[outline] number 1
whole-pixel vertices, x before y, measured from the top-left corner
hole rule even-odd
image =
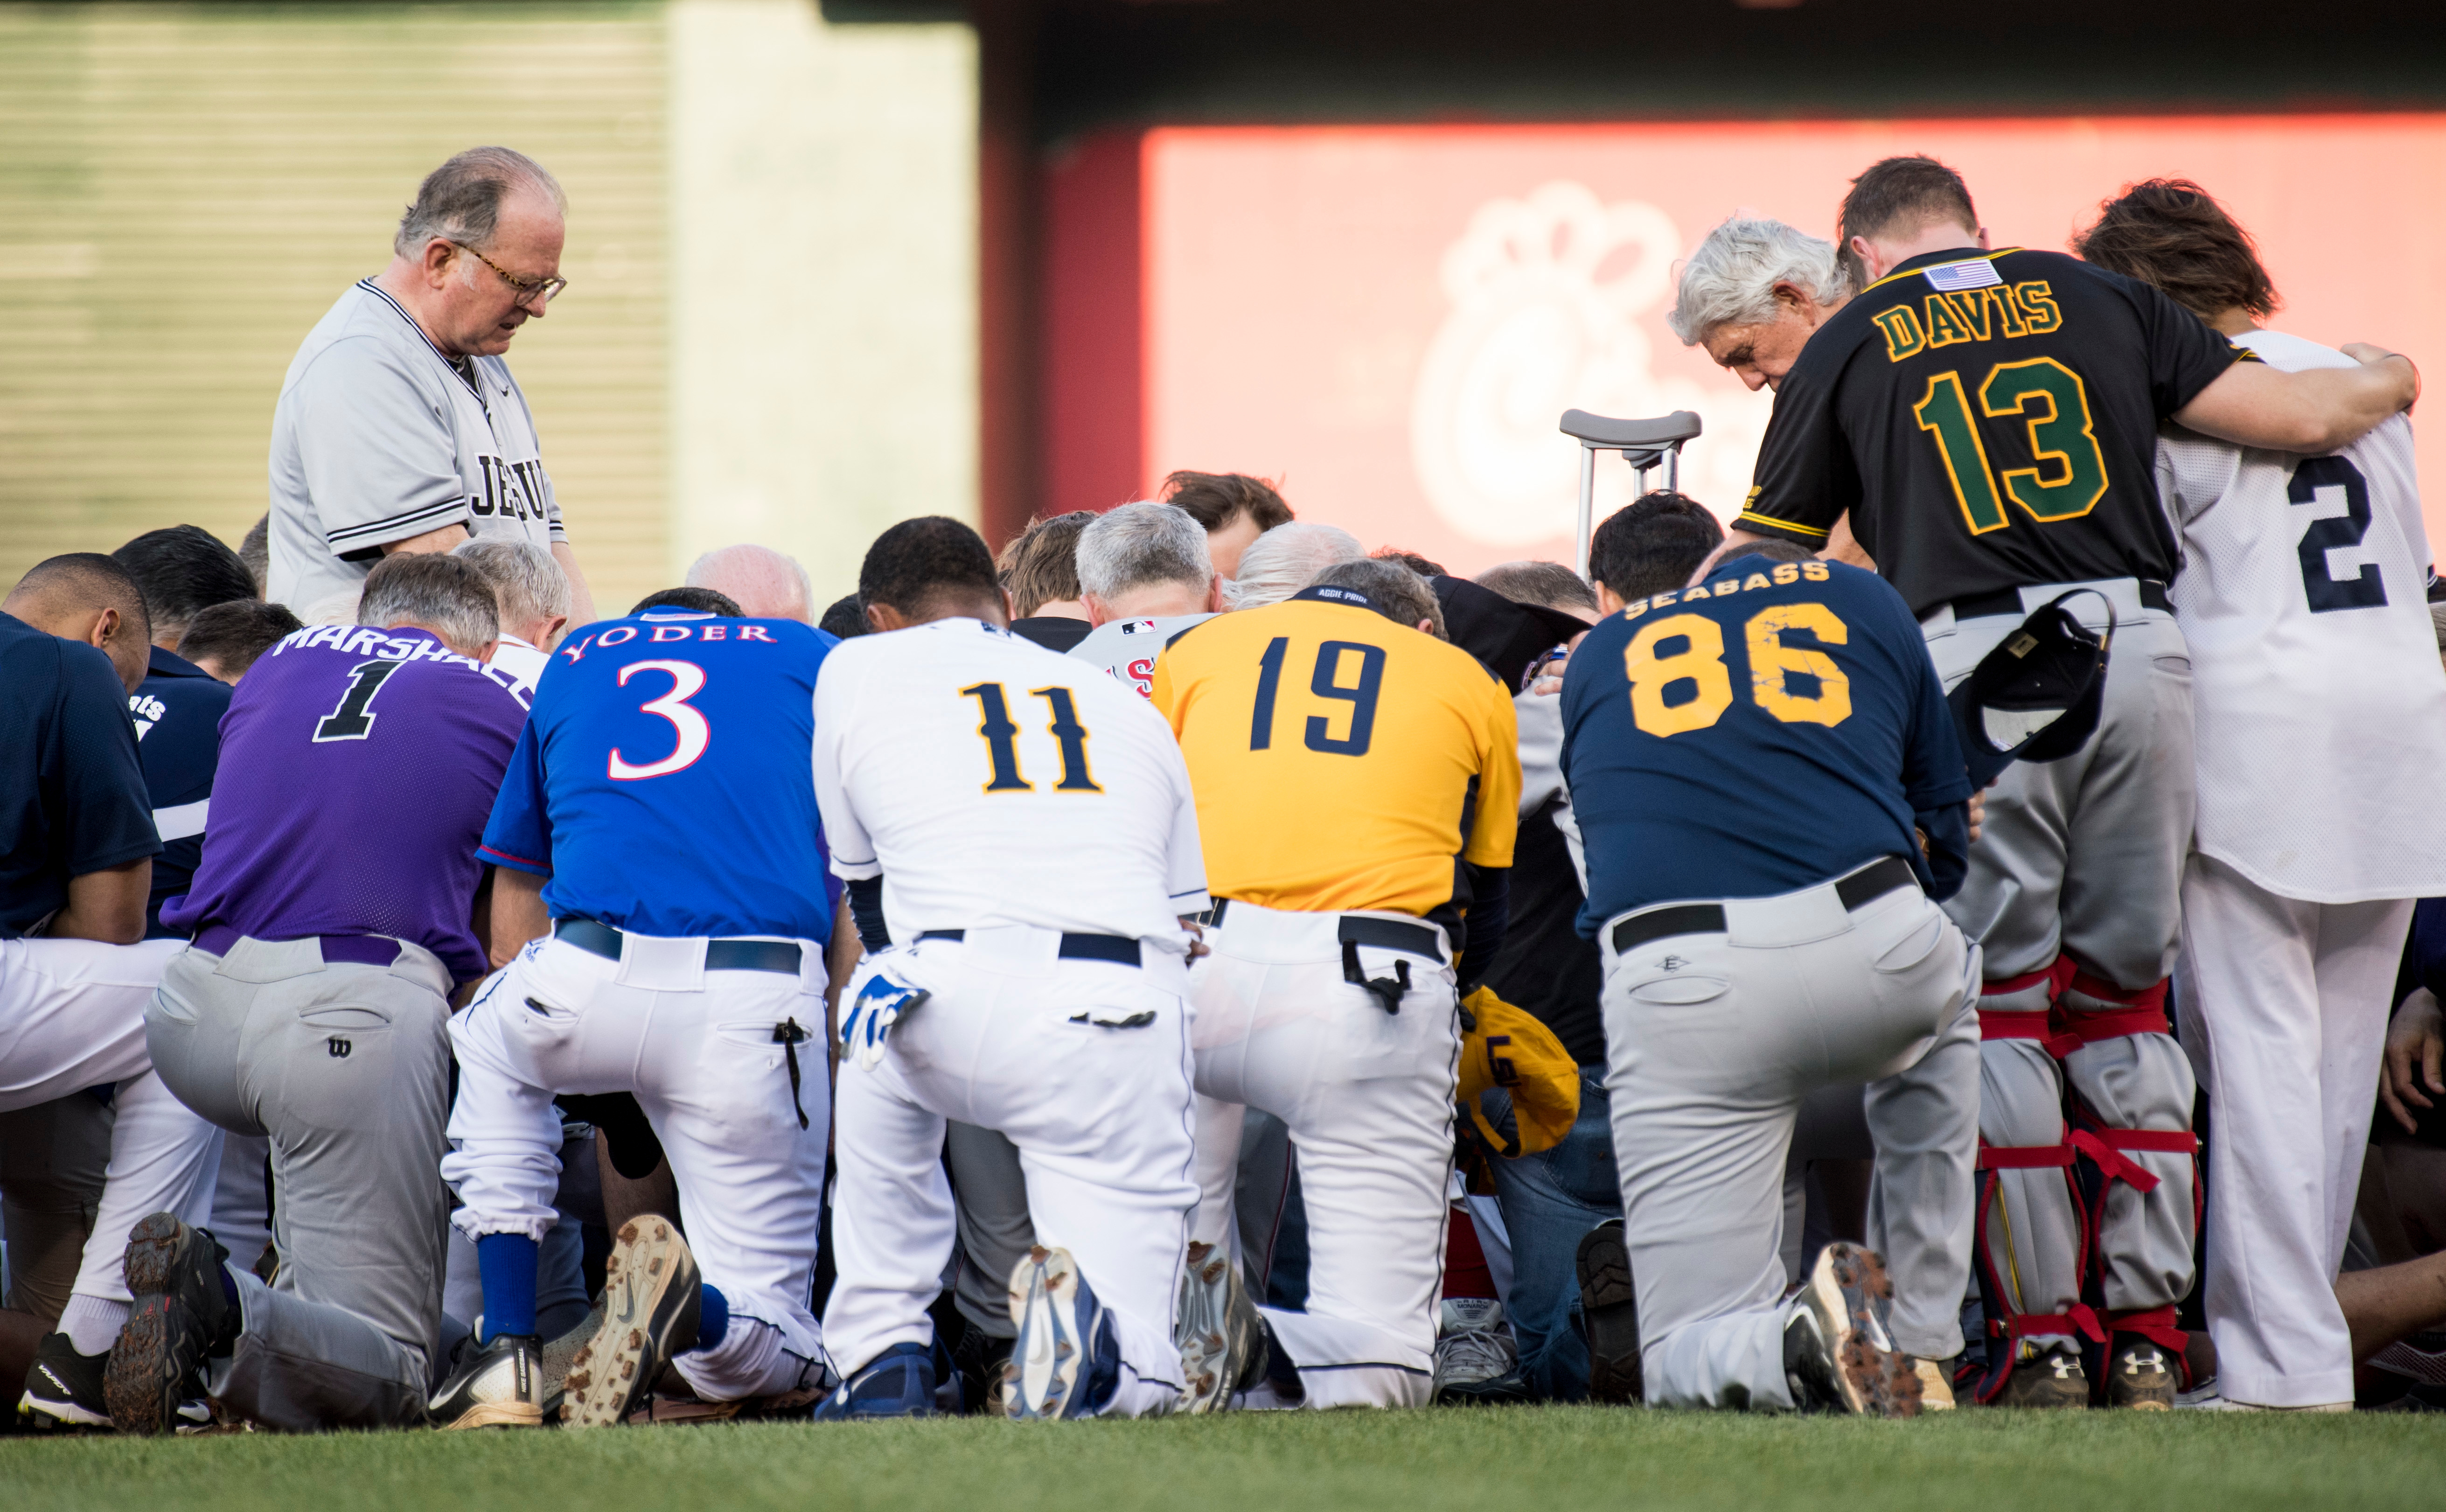
[[[378,716],[368,708],[375,694],[403,663],[395,661],[375,661],[363,664],[351,670],[349,688],[332,712],[318,723],[311,740],[315,743],[367,739]]]

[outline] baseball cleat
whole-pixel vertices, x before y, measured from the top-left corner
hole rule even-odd
[[[2090,1403],[2090,1384],[2079,1353],[2067,1344],[2050,1347],[2016,1363],[1996,1401],[1997,1406],[2046,1409],[2087,1408]]]
[[[550,1423],[558,1419],[564,1403],[566,1379],[574,1356],[599,1330],[604,1314],[604,1301],[598,1296],[581,1322],[563,1333],[542,1342],[539,1358],[539,1398],[543,1422]]]
[[[1119,1346],[1114,1325],[1067,1250],[1037,1245],[1016,1263],[1008,1286],[1008,1303],[1017,1332],[1004,1385],[1003,1408],[1013,1421],[1093,1416],[1109,1404],[1120,1381]]]
[[[1262,1322],[1236,1266],[1219,1247],[1199,1242],[1190,1244],[1180,1288],[1176,1332],[1180,1346],[1185,1384],[1180,1411],[1194,1414],[1228,1409],[1233,1396],[1262,1380],[1267,1352]]]
[[[243,1322],[225,1286],[220,1265],[227,1253],[207,1230],[189,1227],[170,1213],[144,1218],[131,1230],[123,1259],[125,1279],[133,1295],[130,1315],[110,1351],[104,1373],[104,1396],[114,1427],[126,1435],[168,1434],[192,1420],[181,1405],[204,1397],[199,1375],[206,1359],[228,1352]]]
[[[1955,1410],[1957,1404],[1952,1389],[1947,1362],[1917,1356],[1906,1355],[1906,1359],[1922,1387],[1921,1412]]]
[[[1590,1358],[1590,1395],[1593,1401],[1633,1405],[1644,1400],[1643,1369],[1633,1280],[1621,1219],[1600,1224],[1580,1239],[1575,1263]]]
[[[488,1427],[539,1427],[545,1419],[541,1341],[531,1335],[500,1335],[490,1340],[470,1353],[431,1399],[427,1410],[436,1427],[446,1430]]]
[[[564,1385],[563,1422],[573,1427],[611,1427],[622,1423],[646,1399],[666,1364],[694,1341],[699,1321],[699,1274],[685,1240],[668,1219],[647,1214],[623,1224],[606,1265],[602,1323],[571,1357]]]
[[[1439,1302],[1439,1329],[1433,1354],[1431,1404],[1470,1405],[1528,1401],[1532,1395],[1517,1370],[1517,1344],[1504,1323],[1501,1303],[1492,1298],[1453,1298]]]
[[[927,1345],[905,1341],[893,1346],[846,1379],[813,1409],[813,1419],[821,1422],[934,1416],[936,1382],[932,1350]]]
[[[1808,1316],[1816,1343],[1804,1347],[1797,1374],[1814,1401],[1802,1404],[1800,1390],[1795,1390],[1796,1405],[1817,1405],[1855,1414],[1894,1418],[1914,1416],[1921,1410],[1923,1384],[1908,1358],[1893,1348],[1890,1329],[1891,1285],[1877,1253],[1839,1240],[1822,1250],[1796,1303],[1795,1317]],[[1788,1373],[1793,1373],[1795,1332],[1788,1323],[1785,1339]],[[1825,1401],[1830,1384],[1834,1402]]]
[[[109,1351],[89,1355],[78,1354],[65,1332],[46,1332],[38,1342],[35,1357],[27,1374],[18,1411],[21,1427],[37,1430],[111,1429],[112,1426],[104,1395],[104,1377]]]
[[[2157,1345],[2146,1339],[2118,1334],[2118,1344],[2108,1366],[2107,1406],[2147,1411],[2168,1411],[2173,1407],[2178,1387],[2172,1363]]]

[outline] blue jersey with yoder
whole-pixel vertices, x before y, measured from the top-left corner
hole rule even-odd
[[[818,668],[837,638],[797,621],[718,617],[667,609],[574,631],[551,658],[483,836],[481,860],[550,878],[541,895],[553,917],[584,916],[623,930],[660,937],[772,936],[821,942],[831,933],[812,775],[813,693]]]
[[[1772,564],[1755,556],[1732,559],[1696,587],[1633,602],[1596,625],[1571,656],[1563,689],[1564,768],[1584,843],[1590,883],[1579,929],[1593,936],[1608,918],[1662,901],[1775,896],[1819,884],[1890,854],[1906,857],[1934,898],[1958,889],[1966,866],[1967,773],[1937,673],[1904,600],[1876,575],[1826,561]],[[1933,855],[1924,859],[1913,830],[1926,829]]]

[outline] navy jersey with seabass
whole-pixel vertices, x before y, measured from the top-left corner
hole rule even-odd
[[[477,854],[485,861],[550,878],[541,896],[553,917],[587,917],[624,931],[667,937],[775,936],[823,942],[832,934],[812,766],[815,680],[837,638],[797,621],[721,617],[658,609],[644,615],[586,627],[567,636],[544,674]]]
[[[2021,586],[2126,577],[2171,581],[2180,557],[2154,483],[2157,422],[2182,408],[2245,353],[2157,290],[2060,254],[2010,249],[1968,255],[1958,250],[1916,257],[1843,306],[1811,338],[1779,388],[1738,528],[1819,547],[1847,510],[1853,534],[1920,617],[1946,601]]]
[[[1907,857],[1929,895],[1942,899],[1958,888],[1966,869],[1968,779],[1949,711],[1919,629],[1897,594],[1875,575],[1825,561],[1773,564],[1753,558],[1733,559],[1697,587],[1632,602],[1593,628],[1570,659],[1563,690],[1564,770],[1584,844],[1589,887],[1579,929],[1593,936],[1607,919],[1663,900],[1774,897],[1822,883],[1887,855]],[[1923,857],[1914,830],[1927,832],[1931,855]]]

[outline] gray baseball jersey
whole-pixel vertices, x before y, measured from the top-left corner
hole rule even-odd
[[[348,289],[308,335],[288,371],[275,411],[270,463],[270,557],[267,596],[303,610],[362,582],[385,544],[459,523],[477,536],[513,535],[545,545],[566,539],[530,410],[502,357],[467,358],[465,373],[431,342],[404,307],[367,278]]]
[[[1195,614],[1115,619],[1097,627],[1066,653],[1103,668],[1113,678],[1143,696],[1151,696],[1155,663],[1162,651],[1178,633],[1214,616],[1204,613]]]

